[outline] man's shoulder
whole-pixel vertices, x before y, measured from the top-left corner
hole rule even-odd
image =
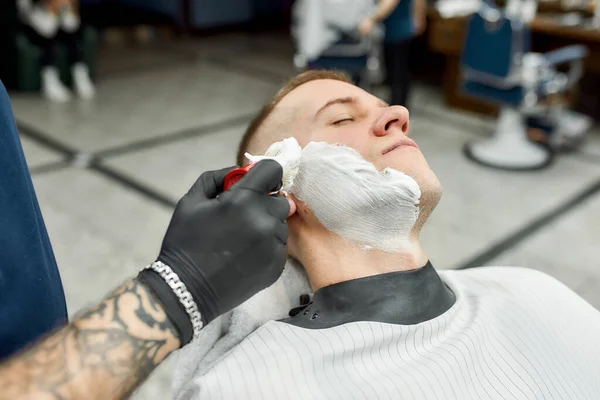
[[[533,304],[540,302],[548,304],[556,302],[578,306],[588,307],[595,311],[593,307],[570,288],[552,276],[544,272],[530,268],[507,266],[487,266],[463,270],[439,271],[442,278],[447,280],[449,284],[453,282],[470,295],[477,297],[493,297],[500,298],[504,297],[512,299],[529,300],[525,302]]]
[[[486,282],[510,282],[514,284],[526,283],[534,281],[551,285],[562,285],[562,283],[547,273],[535,269],[517,266],[480,266],[482,267],[471,268],[460,270],[443,270],[439,271],[441,276],[450,276],[454,279]]]
[[[542,271],[530,268],[515,266],[484,266],[480,267],[472,268],[461,270],[446,270],[440,271],[440,275],[451,275],[457,279],[463,280],[464,279],[485,282],[510,282],[514,284],[528,283],[534,281],[551,285],[564,285],[559,281],[553,277]]]

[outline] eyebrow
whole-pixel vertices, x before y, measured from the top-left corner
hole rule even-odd
[[[353,104],[357,102],[357,98],[353,97],[341,97],[343,98],[339,98],[333,99],[329,101],[324,105],[316,112],[315,117],[317,117],[324,111],[329,107],[330,107],[337,104]]]
[[[330,100],[315,113],[315,118],[329,107],[338,104],[354,104],[358,103],[358,98],[354,97],[340,97],[342,98],[338,98]],[[387,107],[390,105],[381,99],[378,103],[380,107]]]

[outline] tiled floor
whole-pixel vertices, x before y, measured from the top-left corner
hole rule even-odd
[[[63,159],[60,153],[55,152],[37,143],[37,142],[26,137],[21,137],[22,146],[27,157],[28,166],[32,169],[46,165],[55,162],[57,162]]]
[[[102,51],[99,68],[99,97],[91,103],[49,104],[31,95],[12,94],[13,107],[21,128],[23,145],[63,277],[70,314],[94,301],[155,257],[174,204],[203,170],[233,165],[237,144],[250,118],[284,78],[294,73],[289,42],[275,38],[230,35],[165,44],[151,51],[145,48]],[[417,84],[412,100],[412,133],[445,187],[444,198],[423,233],[423,243],[437,268],[457,268],[477,261],[489,265],[517,265],[540,269],[558,278],[600,309],[600,267],[597,244],[600,233],[600,132],[594,132],[581,152],[560,157],[552,167],[543,171],[517,174],[485,169],[468,161],[461,153],[464,142],[489,134],[494,127],[491,120],[445,109],[437,89]],[[136,399],[169,398],[172,359],[158,370],[136,395]],[[96,162],[86,169],[85,162],[67,165],[69,153],[94,155]]]

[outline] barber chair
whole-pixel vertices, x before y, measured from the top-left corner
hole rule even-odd
[[[373,10],[374,4],[372,0],[337,0],[333,1],[315,0],[295,0],[292,9],[291,33],[295,43],[296,51],[294,58],[294,63],[299,72],[308,69],[322,69],[343,71],[350,75],[357,85],[368,91],[383,80],[382,61],[382,43],[384,35],[383,25],[377,24],[366,38],[359,33],[357,28],[360,21]]]
[[[532,142],[528,137],[528,123],[541,116],[555,114],[559,105],[548,105],[548,100],[572,88],[581,77],[583,72],[582,61],[587,54],[585,46],[574,45],[544,54],[530,52],[530,33],[525,22],[517,11],[509,14],[493,5],[484,3],[480,10],[471,17],[461,58],[462,91],[469,96],[498,104],[501,109],[496,131],[492,137],[471,142],[465,146],[465,154],[472,160],[491,167],[513,170],[527,170],[544,168],[551,163],[553,156],[551,149]],[[560,72],[557,68],[566,63],[568,67],[567,72]]]
[[[379,30],[377,30],[369,37],[361,37],[360,34],[344,34],[341,40],[326,50],[315,60],[308,62],[307,68],[312,69],[331,69],[344,71],[350,75],[353,79],[355,84],[367,91],[371,91],[375,85],[381,82],[383,74],[381,69],[382,63],[381,43],[383,32]]]

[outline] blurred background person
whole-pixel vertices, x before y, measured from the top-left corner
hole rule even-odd
[[[42,51],[41,90],[43,95],[49,100],[59,102],[68,102],[71,98],[71,93],[65,84],[61,81],[57,65],[56,54],[56,45],[61,42],[67,50],[68,60],[73,78],[73,86],[75,91],[81,98],[89,99],[95,96],[95,89],[90,76],[89,70],[83,60],[83,52],[81,22],[77,8],[77,0],[17,0],[18,11],[26,33],[31,42],[37,45]]]
[[[299,0],[294,3],[294,11],[292,29],[292,35],[295,41],[296,53],[294,60],[296,66],[300,68],[317,69],[332,69],[344,71],[352,77],[354,83],[369,91],[373,89],[373,82],[369,79],[368,72],[369,59],[376,59],[379,67],[381,33],[382,27],[374,23],[362,36],[358,29],[359,25],[363,20],[365,15],[372,15],[375,11],[375,0],[345,0],[337,1]]]
[[[375,25],[383,21],[385,27],[384,56],[388,82],[391,90],[390,104],[407,106],[411,79],[409,67],[409,52],[412,39],[424,32],[427,24],[426,18],[427,8],[426,0],[379,0],[378,5],[374,13],[368,16],[359,24],[359,32],[364,35],[370,34]]]

